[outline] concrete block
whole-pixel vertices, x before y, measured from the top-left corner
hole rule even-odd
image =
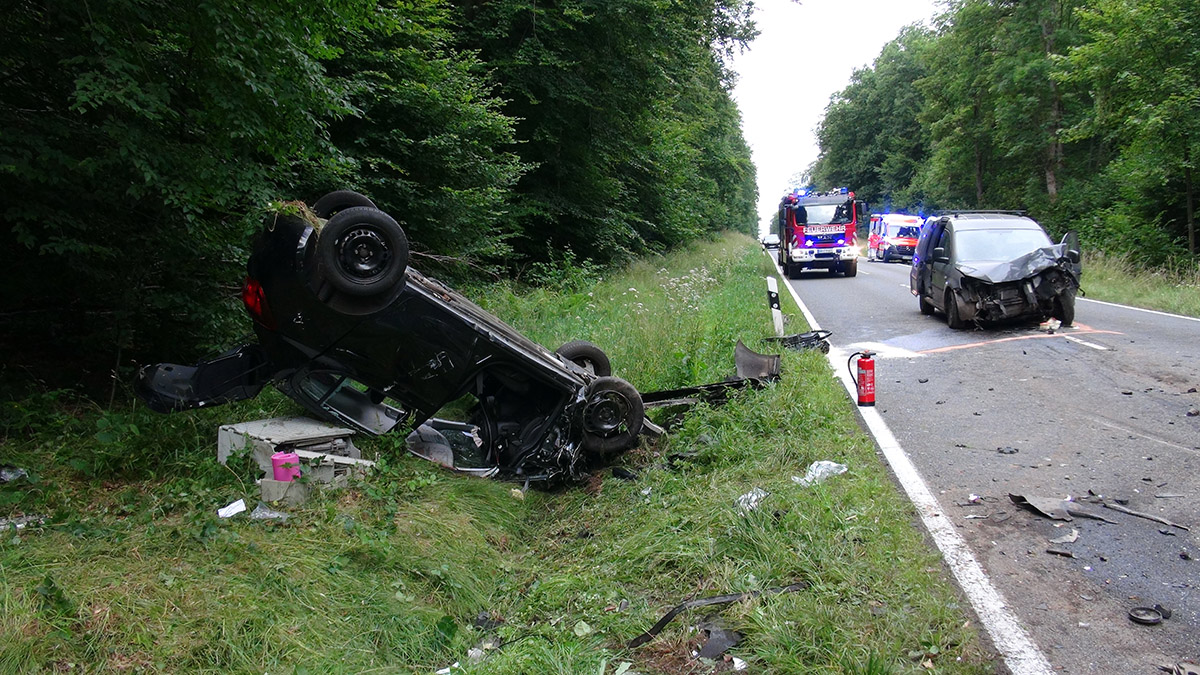
[[[290,506],[301,506],[307,501],[311,494],[312,489],[309,484],[297,481],[285,482],[263,477],[260,481],[261,500],[268,503],[283,501]]]

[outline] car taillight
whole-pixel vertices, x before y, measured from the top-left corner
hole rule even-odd
[[[259,281],[251,277],[246,277],[242,290],[242,299],[251,317],[257,322],[270,329],[275,329],[276,325],[274,318],[266,301],[263,287]]]

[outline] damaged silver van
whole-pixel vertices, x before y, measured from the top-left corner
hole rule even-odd
[[[978,324],[1056,318],[1067,327],[1075,321],[1075,298],[1080,286],[1079,277],[1081,271],[1078,241],[1073,233],[1069,233],[1056,245],[1037,222],[1020,212],[1004,211],[961,211],[927,219],[917,242],[910,274],[910,292],[917,297],[921,314],[943,313],[950,328],[963,328],[970,322]]]

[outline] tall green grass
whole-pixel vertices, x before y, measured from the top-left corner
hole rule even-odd
[[[1098,252],[1087,255],[1083,263],[1082,287],[1088,298],[1124,304],[1200,318],[1200,266],[1194,265],[1176,268],[1146,268],[1123,256]]]
[[[456,475],[403,453],[400,437],[359,442],[380,464],[373,474],[345,490],[320,494],[283,523],[217,518],[215,509],[243,496],[253,505],[255,472],[244,462],[221,468],[214,462],[216,425],[296,411],[282,396],[268,394],[245,404],[163,417],[135,406],[111,412],[58,395],[30,396],[8,408],[0,460],[30,469],[31,477],[0,486],[0,514],[42,513],[46,525],[0,536],[0,672],[75,670],[83,672],[344,673],[427,673],[460,661],[464,673],[702,673],[716,668],[690,656],[705,615],[746,636],[732,651],[757,673],[858,673],[925,672],[984,673],[995,669],[934,552],[924,543],[910,505],[900,497],[820,354],[787,352],[781,381],[689,412],[668,436],[618,458],[638,479],[621,480],[605,469],[584,484],[548,491]],[[717,381],[733,373],[733,346],[739,338],[755,349],[771,330],[764,290],[770,264],[750,238],[733,234],[601,279],[573,279],[559,292],[495,288],[470,294],[534,339],[552,348],[571,339],[589,339],[608,351],[617,373],[644,391]],[[684,613],[643,648],[624,646],[676,604],[693,597],[774,588],[800,581],[810,584],[802,591]],[[820,458],[846,463],[850,471],[807,489],[790,480]],[[770,493],[756,510],[738,512],[736,499],[757,487]],[[485,647],[483,662],[472,662],[468,651],[487,639]],[[88,453],[109,448],[102,463],[89,462]]]

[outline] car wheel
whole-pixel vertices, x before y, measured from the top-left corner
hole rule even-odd
[[[884,263],[888,263],[891,262],[890,250],[884,250],[881,257],[881,261]]]
[[[1068,327],[1073,325],[1075,314],[1075,291],[1068,291],[1061,294],[1056,301],[1056,307],[1053,316],[1061,321],[1062,326]]]
[[[630,383],[618,377],[599,377],[588,386],[583,413],[583,448],[589,451],[604,454],[625,450],[635,445],[641,430],[645,412],[641,396]]]
[[[321,230],[317,245],[317,254],[325,277],[333,288],[353,296],[369,296],[387,292],[403,281],[409,255],[408,242],[403,230],[397,222],[385,213],[375,208],[360,206],[345,209],[332,216]]]
[[[851,277],[855,277],[857,274],[857,260],[852,260],[845,263],[843,267],[844,273],[847,278]]]
[[[597,376],[604,377],[610,376],[612,372],[610,361],[606,354],[598,347],[592,343],[582,340],[576,340],[565,343],[557,349],[555,353]]]
[[[313,204],[312,210],[314,214],[320,218],[327,219],[343,210],[354,207],[366,207],[377,208],[374,202],[362,194],[348,190],[339,190],[324,195]]]
[[[799,279],[801,274],[801,267],[796,264],[790,263],[786,263],[786,276],[790,279]]]
[[[945,310],[948,327],[952,329],[959,329],[964,328],[966,324],[960,317],[956,295],[953,291],[947,289],[945,296]]]
[[[920,311],[922,315],[931,315],[934,313],[935,309],[931,302],[923,295],[918,294],[918,298]]]

